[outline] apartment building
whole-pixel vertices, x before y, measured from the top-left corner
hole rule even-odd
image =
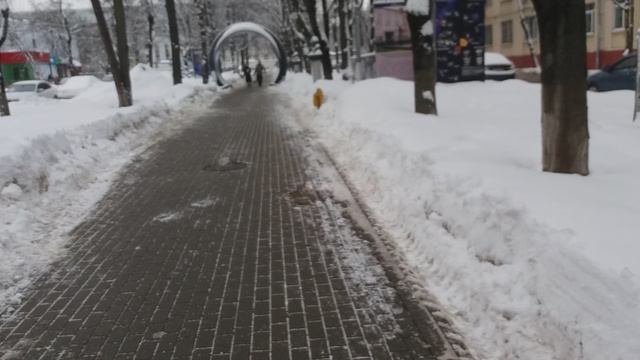
[[[485,17],[485,42],[487,51],[502,53],[511,59],[517,67],[532,67],[533,63],[520,19],[520,3],[521,1],[526,25],[530,29],[536,54],[539,54],[538,29],[535,13],[531,0],[486,0]],[[629,24],[629,12],[616,5],[613,0],[586,0],[586,20],[587,64],[590,69],[600,68],[617,60],[624,52],[626,45],[626,29]],[[633,24],[640,25],[640,0],[633,0],[636,9]],[[636,44],[634,39],[634,49]]]

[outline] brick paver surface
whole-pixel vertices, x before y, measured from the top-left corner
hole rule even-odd
[[[299,141],[279,120],[271,105],[276,101],[285,101],[270,91],[255,89],[230,92],[211,105],[210,110],[181,132],[158,143],[128,166],[89,219],[75,229],[66,254],[30,290],[18,311],[0,324],[0,357],[7,359],[332,359],[374,358],[431,359],[430,347],[422,341],[411,318],[365,242],[355,238],[348,222],[302,189],[307,181]]]

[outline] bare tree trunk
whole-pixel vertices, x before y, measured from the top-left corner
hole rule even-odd
[[[126,51],[127,57],[124,61],[126,68],[117,57],[124,55],[121,52],[121,47],[127,47],[126,42],[126,29],[124,25],[124,13],[122,4],[122,0],[114,0],[114,9],[116,24],[116,29],[120,28],[118,39],[120,44],[120,37],[124,34],[124,46],[118,45],[118,56],[114,49],[112,40],[102,7],[99,0],[91,0],[98,27],[107,56],[112,74],[114,78],[114,83],[117,91],[120,107],[126,107],[132,105],[131,83],[129,78],[128,59],[128,51]],[[124,28],[124,32],[121,29]],[[123,72],[125,75],[123,78]]]
[[[64,12],[62,0],[58,1],[59,7],[59,11],[63,21],[63,26],[65,30],[67,36],[66,41],[68,52],[68,59],[70,70],[74,67],[73,61],[72,46],[72,42],[73,38],[72,33],[67,16]]]
[[[327,0],[322,0],[321,5],[322,3],[323,17],[323,24],[325,37],[327,41],[330,39],[330,26],[328,8],[327,4]]]
[[[298,0],[291,0],[291,19],[293,30],[297,36],[294,36],[295,42],[295,47],[301,62],[304,71],[308,72],[310,71],[305,54],[304,44],[310,44],[312,36],[311,30],[307,26],[303,18],[302,11]]]
[[[339,29],[340,35],[340,47],[341,61],[340,66],[342,70],[347,69],[349,64],[348,52],[347,47],[347,19],[345,5],[345,0],[338,0]]]
[[[181,59],[180,48],[179,33],[177,21],[177,17],[175,8],[175,4],[174,0],[166,0],[165,3],[168,17],[169,27],[171,46],[172,66],[173,70],[173,79],[174,85],[182,83]]]
[[[589,174],[588,156],[589,140],[586,88],[587,84],[586,49],[585,33],[586,29],[584,0],[533,0],[537,12],[540,32],[542,69],[542,121],[543,171],[562,173]]]
[[[199,0],[199,21],[200,31],[201,51],[202,55],[201,64],[201,68],[203,84],[208,84],[209,80],[209,63],[207,45],[207,36],[208,22],[207,7],[206,0]]]
[[[153,52],[154,48],[153,49],[154,33],[154,26],[155,20],[152,9],[150,7],[147,15],[148,27],[148,41],[147,45],[148,51],[148,62],[150,67],[154,66],[153,56]]]
[[[415,109],[416,113],[431,114],[437,114],[435,91],[437,76],[437,64],[434,29],[435,1],[430,1],[429,14],[408,12],[408,20],[411,32],[413,57]]]
[[[9,106],[7,98],[4,78],[4,74],[2,70],[2,66],[0,64],[0,116],[10,116],[10,111]],[[3,19],[2,34],[0,38],[0,49],[6,40],[8,31],[9,17],[10,11],[8,7],[1,10],[2,17]]]
[[[537,70],[540,68],[540,65],[534,49],[532,38],[531,30],[526,23],[523,0],[517,0],[518,2],[519,15],[522,29],[523,29],[525,35],[525,39],[527,44],[532,61]]]
[[[374,53],[376,49],[375,38],[375,13],[374,9],[375,9],[374,5],[370,3],[369,8],[369,22],[370,26],[369,43],[369,52]]]
[[[320,31],[319,26],[317,19],[317,5],[316,0],[305,0],[305,6],[307,9],[310,24],[312,32],[318,39],[322,56],[322,61],[324,76],[325,79],[332,79],[332,65],[330,55],[330,51],[327,42],[327,40]]]
[[[129,68],[130,68],[129,59],[129,48],[127,38],[126,21],[123,0],[114,0],[113,4],[114,8],[114,14],[116,26],[115,30],[116,34],[117,48],[117,52],[119,63],[119,68],[121,84],[120,83],[121,90],[120,94],[124,97],[125,102],[127,106],[132,105],[132,101],[131,84]]]

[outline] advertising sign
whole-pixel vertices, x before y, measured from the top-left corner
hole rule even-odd
[[[484,80],[484,48],[485,44],[484,33],[484,22],[485,0],[436,0],[436,20],[438,71],[438,80],[442,82],[450,82],[480,80]]]

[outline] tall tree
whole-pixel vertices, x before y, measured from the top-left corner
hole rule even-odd
[[[126,30],[126,20],[124,12],[124,8],[122,0],[113,0],[113,5],[117,46],[117,55],[114,50],[113,43],[111,36],[100,1],[101,0],[91,0],[92,5],[102,40],[107,56],[117,92],[119,101],[119,106],[124,107],[131,106],[133,102],[130,76],[129,71],[129,54]]]
[[[72,47],[73,35],[72,31],[67,14],[64,10],[63,1],[59,0],[58,4],[60,16],[62,20],[62,24],[66,34],[66,42],[68,54],[68,59],[69,65],[71,69],[74,67],[74,63]]]
[[[338,8],[339,32],[340,52],[341,56],[340,67],[342,70],[347,69],[349,60],[348,58],[347,41],[347,17],[345,5],[345,0],[338,0],[337,4]]]
[[[523,30],[530,55],[532,59],[532,62],[537,69],[541,68],[540,67],[538,59],[535,53],[533,42],[532,29],[530,29],[525,13],[523,0],[517,0],[518,9],[520,20],[521,26]]]
[[[148,57],[148,62],[150,67],[154,66],[153,56],[154,36],[154,32],[155,18],[152,0],[149,0],[147,4],[147,13],[148,35],[147,43]]]
[[[198,6],[199,6],[198,12],[199,20],[200,33],[201,49],[201,69],[203,84],[207,84],[209,81],[209,64],[207,44],[208,34],[208,20],[207,7],[206,0],[199,0]]]
[[[321,61],[322,61],[324,77],[326,79],[332,79],[332,66],[329,47],[328,46],[327,38],[320,30],[317,17],[317,0],[303,0],[308,14],[310,27],[314,36],[318,39],[322,56]]]
[[[327,0],[323,0],[321,1],[323,16],[323,27],[324,31],[325,39],[330,39],[330,24]]]
[[[5,88],[4,74],[0,65],[0,116],[10,116],[10,111]],[[1,10],[1,14],[3,19],[2,31],[2,35],[0,37],[0,49],[6,40],[8,29],[10,8],[6,8]]]
[[[411,32],[413,57],[415,110],[417,113],[430,114],[437,114],[435,91],[437,77],[436,66],[437,65],[434,30],[435,10],[435,1],[425,0],[408,0],[406,5],[408,20]]]
[[[584,0],[533,0],[539,22],[542,71],[541,77],[542,87],[542,125],[543,171],[589,175],[588,155],[589,147],[589,139],[586,91],[587,87],[586,44],[585,36],[586,28]]]
[[[169,32],[171,44],[171,51],[173,75],[173,85],[182,83],[181,59],[179,33],[175,4],[174,0],[166,0],[165,2],[169,26]]]
[[[298,0],[290,0],[290,22],[292,25],[292,31],[294,34],[294,44],[302,65],[305,71],[309,71],[309,67],[305,55],[305,47],[307,47],[311,44],[311,40],[313,36],[311,29],[307,26],[301,5]]]

